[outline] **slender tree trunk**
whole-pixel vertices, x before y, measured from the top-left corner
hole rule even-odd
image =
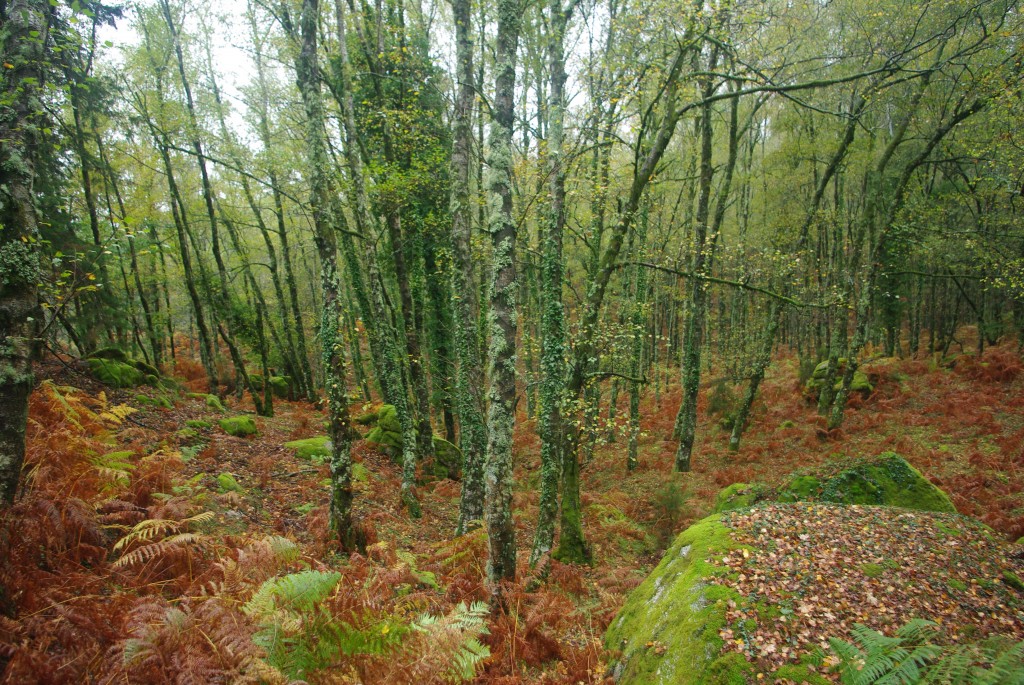
[[[459,418],[459,444],[463,454],[463,473],[459,520],[457,531],[461,535],[484,520],[484,461],[487,445],[487,434],[484,420],[482,391],[483,385],[482,365],[479,355],[477,323],[472,301],[474,280],[470,240],[473,219],[470,186],[473,136],[472,125],[472,108],[475,96],[470,0],[452,0],[456,34],[457,70],[458,87],[453,126],[452,177],[450,209],[452,217],[452,243],[454,262],[451,268],[451,298],[455,324],[453,328],[456,365],[455,399]]]
[[[547,149],[549,188],[549,215],[543,223],[541,259],[540,328],[542,346],[539,432],[541,441],[541,489],[536,532],[530,560],[532,564],[551,550],[554,539],[559,487],[565,459],[577,460],[576,454],[564,455],[564,438],[562,409],[565,396],[566,372],[565,356],[566,344],[565,318],[562,293],[564,276],[563,239],[565,219],[565,171],[562,163],[564,130],[566,74],[564,60],[564,36],[571,10],[564,9],[561,0],[549,0],[549,17],[548,60],[550,72],[550,100],[548,108],[549,123]],[[568,516],[570,528],[566,529],[567,518],[564,510],[561,517],[562,541],[560,551],[586,549],[579,516]],[[567,561],[583,561],[570,557]]]
[[[761,348],[755,361],[748,387],[744,398],[737,411],[729,443],[729,450],[735,452],[739,450],[741,437],[745,429],[748,418],[760,384],[770,363],[776,336],[781,320],[782,309],[778,301],[773,301],[770,306],[768,327],[764,335]]]
[[[516,300],[516,224],[513,217],[512,181],[513,161],[512,136],[513,132],[516,58],[522,7],[519,0],[498,0],[498,25],[495,56],[495,89],[490,136],[489,225],[493,249],[490,291],[490,373],[488,423],[488,439],[485,470],[486,509],[485,513],[489,544],[488,574],[493,599],[500,604],[502,599],[501,582],[514,580],[516,576],[515,528],[512,516],[513,429],[515,424],[517,309]]]
[[[343,217],[337,204],[337,195],[332,186],[325,141],[324,116],[317,59],[317,30],[320,11],[318,0],[303,0],[300,23],[300,50],[295,65],[298,83],[306,116],[306,138],[313,217],[317,250],[320,258],[323,307],[320,337],[329,415],[329,431],[332,447],[330,464],[331,480],[330,516],[331,528],[345,549],[354,550],[360,545],[352,519],[351,439],[346,388],[346,364],[339,326],[341,315],[336,233]]]

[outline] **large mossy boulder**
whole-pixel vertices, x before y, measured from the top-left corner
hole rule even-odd
[[[85,359],[91,375],[97,380],[106,385],[117,388],[124,388],[137,387],[143,385],[151,385],[155,386],[159,383],[161,375],[159,369],[144,361],[131,358],[124,351],[117,348],[109,347],[97,350],[89,355]]]
[[[219,425],[224,432],[235,437],[246,437],[251,435],[255,435],[258,431],[255,421],[252,416],[236,416],[219,420]]]
[[[721,523],[719,515],[714,515],[695,524],[678,536],[658,566],[644,582],[632,592],[606,633],[605,646],[619,657],[610,664],[610,672],[617,682],[635,684],[727,683],[744,681],[744,673],[751,665],[735,663],[728,657],[718,657],[724,642],[718,633],[725,627],[728,602],[740,599],[736,591],[713,582],[727,570],[708,564],[709,558],[743,547],[731,538],[729,529]],[[712,671],[719,675],[713,682],[704,676]]]
[[[728,486],[719,493],[715,508],[716,513],[744,508],[764,499],[783,502],[816,501],[843,504],[876,505],[945,513],[956,513],[955,507],[948,496],[905,460],[895,453],[887,452],[872,460],[856,464],[828,475],[803,475],[793,478],[786,486],[774,491],[760,484],[739,483]]]
[[[104,384],[116,388],[127,388],[140,386],[146,383],[146,374],[130,364],[119,361],[103,358],[93,358],[87,360],[90,373],[95,379]]]
[[[395,406],[384,404],[378,410],[375,417],[376,426],[369,431],[365,438],[369,442],[374,443],[400,452],[402,444],[402,437],[401,426]]]

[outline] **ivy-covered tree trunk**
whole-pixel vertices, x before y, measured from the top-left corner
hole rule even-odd
[[[300,51],[296,61],[297,80],[306,115],[306,140],[311,189],[310,200],[313,213],[316,246],[320,258],[323,304],[320,337],[328,406],[329,431],[332,447],[330,464],[331,482],[330,525],[344,549],[355,550],[358,542],[353,525],[351,508],[353,496],[351,472],[351,428],[349,424],[344,345],[340,330],[340,291],[337,267],[337,245],[336,232],[340,227],[341,216],[336,194],[331,183],[331,172],[325,143],[324,116],[317,62],[317,31],[319,15],[319,0],[303,0],[300,24]]]
[[[43,80],[42,64],[47,36],[46,12],[49,4],[41,0],[12,0],[1,7],[0,55],[5,67],[0,75],[3,97],[0,107],[0,215],[0,504],[9,504],[14,500],[25,453],[25,435],[29,398],[34,382],[32,360],[38,314],[39,246],[38,223],[33,193],[35,163],[33,152],[37,143],[37,120],[45,115],[38,91]]]
[[[472,301],[473,269],[470,240],[473,218],[470,190],[471,152],[473,143],[472,110],[475,94],[470,0],[453,0],[456,41],[458,89],[453,122],[453,137],[451,199],[453,263],[451,267],[451,301],[454,320],[453,333],[456,360],[455,401],[459,422],[459,445],[463,454],[463,472],[457,533],[462,534],[484,519],[484,460],[487,443],[486,426],[484,422],[482,393],[483,377],[477,337],[477,322]]]
[[[415,519],[421,515],[421,508],[415,494],[415,478],[417,451],[416,434],[402,372],[401,355],[398,350],[397,332],[393,330],[384,300],[384,292],[376,255],[372,254],[367,258],[369,290],[367,294],[351,235],[346,231],[342,236],[344,256],[349,267],[352,289],[365,315],[364,321],[370,342],[371,352],[375,351],[381,388],[386,401],[394,406],[401,425],[403,474],[400,499]],[[344,2],[335,3],[339,41],[338,79],[341,83],[341,91],[336,93],[343,112],[342,120],[346,135],[344,148],[351,175],[355,198],[355,218],[361,235],[368,235],[374,224],[364,179],[352,92],[352,82],[345,35]]]
[[[564,35],[571,10],[563,10],[561,0],[551,0],[549,6],[549,22],[550,30],[548,56],[551,77],[547,155],[549,184],[549,215],[544,223],[541,244],[541,281],[540,306],[541,360],[539,433],[541,441],[541,488],[536,532],[530,560],[532,564],[551,550],[554,538],[563,460],[564,437],[562,411],[567,373],[565,359],[566,337],[562,296],[564,264],[563,257],[563,237],[565,218],[565,171],[562,164],[565,108],[564,90],[566,79],[564,59]],[[565,530],[563,517],[562,535],[582,539],[582,528]]]
[[[498,25],[495,56],[495,92],[489,141],[489,230],[493,247],[488,320],[490,331],[489,367],[490,371],[487,456],[485,469],[486,517],[489,545],[488,575],[492,594],[500,603],[502,581],[513,581],[516,575],[515,527],[512,516],[513,431],[515,423],[517,313],[516,308],[516,223],[513,216],[512,180],[513,164],[512,136],[514,119],[516,55],[519,35],[521,4],[518,0],[498,0]]]

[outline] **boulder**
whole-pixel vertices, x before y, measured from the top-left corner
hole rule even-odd
[[[90,373],[97,380],[106,385],[116,388],[123,388],[136,387],[146,383],[146,375],[133,365],[119,361],[99,357],[86,360]]]
[[[327,436],[318,436],[320,437],[309,438],[287,442],[283,445],[287,448],[295,450],[295,456],[300,459],[311,461],[318,463],[323,463],[331,456],[332,450],[331,442]]]
[[[720,522],[720,515],[714,515],[697,523],[679,535],[650,576],[632,592],[606,633],[606,647],[620,656],[610,664],[610,673],[617,682],[633,684],[660,684],[669,685],[710,682],[704,676],[709,670],[735,672],[739,682],[745,682],[743,673],[750,665],[733,664],[730,657],[718,657],[724,642],[718,635],[725,625],[728,602],[740,600],[737,591],[713,582],[726,571],[710,565],[707,559],[743,547],[731,538],[729,529]],[[738,681],[727,678],[717,680],[723,683]]]
[[[802,475],[792,479],[787,485],[775,491],[761,484],[733,484],[722,490],[716,498],[715,513],[745,508],[763,500],[773,500],[783,502],[812,501],[852,504],[890,506],[925,511],[956,513],[956,509],[946,493],[933,484],[905,460],[894,453],[888,451],[869,461],[865,461],[834,473],[830,476]]]
[[[254,419],[250,416],[238,416],[221,419],[219,422],[220,427],[228,434],[237,437],[245,437],[256,434],[258,430]]]
[[[776,503],[742,511],[712,515],[679,534],[657,567],[628,597],[606,632],[604,645],[612,656],[607,673],[620,685],[747,685],[753,683],[805,683],[825,685],[826,654],[815,647],[830,635],[837,635],[859,623],[883,625],[905,606],[915,607],[923,620],[953,620],[951,612],[960,611],[959,619],[985,619],[976,602],[988,601],[1007,617],[1024,608],[1024,585],[1013,548],[995,538],[982,523],[954,514],[857,505]],[[1017,629],[1006,627],[1008,637]]]

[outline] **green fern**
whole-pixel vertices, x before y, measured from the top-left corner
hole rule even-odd
[[[341,578],[341,573],[308,570],[266,581],[243,607],[243,611],[259,623],[260,628],[252,640],[266,651],[268,664],[293,678],[301,678],[313,671],[333,665],[339,657],[360,654],[382,654],[400,642],[408,627],[396,618],[366,615],[356,624],[339,621],[323,603],[331,595]]]
[[[450,655],[451,662],[444,674],[449,682],[460,682],[470,680],[475,677],[477,667],[490,655],[489,648],[479,642],[478,638],[487,632],[486,618],[488,614],[488,606],[482,602],[476,602],[470,605],[461,604],[456,607],[451,614],[441,617],[425,614],[418,618],[413,625],[414,630],[431,634],[431,637],[440,637],[442,633],[455,633],[456,642],[454,651]]]
[[[931,642],[938,634],[938,626],[930,621],[914,618],[890,637],[859,624],[852,629],[853,643],[830,637],[831,649],[840,660],[839,670],[842,682],[848,685],[1024,685],[1024,642],[1014,643],[998,639],[979,644],[942,647]]]

